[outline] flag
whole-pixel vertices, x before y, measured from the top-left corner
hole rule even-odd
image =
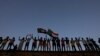
[[[45,29],[41,28],[37,28],[37,32],[39,33],[43,33],[46,34],[47,32]]]
[[[47,34],[52,37],[58,37],[59,34],[54,32],[50,29],[49,28]]]

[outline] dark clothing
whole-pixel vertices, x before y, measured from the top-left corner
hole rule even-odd
[[[87,41],[83,39],[82,41],[86,51],[89,51],[90,49],[88,45],[88,42]]]
[[[82,52],[82,48],[80,44],[80,40],[76,40],[76,44],[80,52],[81,50]]]
[[[94,51],[95,49],[92,42],[90,41],[92,40],[87,40],[89,46],[91,51]]]
[[[26,42],[24,50],[28,50],[29,44],[29,42]]]
[[[56,51],[56,40],[54,39],[52,39],[52,43],[53,51]]]
[[[88,45],[87,44],[83,44],[85,48],[86,51],[89,51],[90,49]]]
[[[70,51],[70,48],[69,39],[66,38],[65,42],[66,40],[66,48],[67,50],[65,51]]]
[[[32,45],[32,50],[34,51],[36,49],[37,45],[37,41],[38,40],[34,39]]]
[[[60,51],[61,51],[60,44],[60,40],[59,39],[55,40],[57,41],[57,50]]]
[[[29,45],[31,38],[27,38],[29,39],[26,39],[26,42],[24,50],[28,50]]]
[[[3,40],[1,36],[0,39],[0,44],[1,44]]]
[[[76,51],[75,45],[72,45],[72,51]]]
[[[7,50],[10,50],[13,45],[14,48],[14,45],[15,39],[9,39],[10,41],[8,45]]]
[[[3,40],[1,45],[0,48],[1,49],[3,50],[8,41],[8,38],[7,38]]]
[[[72,51],[76,51],[75,42],[74,40],[71,40]]]
[[[98,43],[100,43],[100,37],[98,40]]]
[[[46,45],[47,47],[46,41],[47,40],[43,40],[43,51],[46,51]]]
[[[92,39],[91,38],[91,42],[92,42],[94,46],[96,51],[99,51],[100,49],[99,45]]]
[[[64,51],[65,51],[65,44],[64,40],[61,40],[61,47],[62,45],[61,50]]]
[[[43,51],[43,41],[44,40],[40,39],[39,40],[38,51],[40,46],[40,50]]]

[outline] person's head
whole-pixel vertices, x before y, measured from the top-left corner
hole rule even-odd
[[[73,38],[70,39],[73,40]]]
[[[2,40],[2,37],[0,37],[0,40]]]
[[[9,40],[9,36],[8,36],[4,39]]]
[[[64,40],[63,36],[62,39],[63,40]]]
[[[83,40],[84,40],[83,36],[82,39]]]
[[[100,38],[98,38],[99,39],[100,41]]]
[[[98,42],[100,43],[100,38],[98,38]]]
[[[13,40],[15,40],[15,37],[13,37]]]
[[[36,37],[32,38],[35,39],[36,39]]]
[[[68,37],[64,37],[67,39],[68,39]]]
[[[24,36],[22,39],[23,40],[25,40]]]
[[[75,39],[76,40],[78,40],[76,36]]]
[[[42,37],[39,38],[42,40]]]
[[[6,39],[9,39],[9,36],[7,36]]]
[[[88,36],[87,38],[86,36],[86,40],[89,40]]]
[[[89,40],[94,41],[94,39],[92,38]]]

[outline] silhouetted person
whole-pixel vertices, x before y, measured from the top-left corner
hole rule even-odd
[[[66,47],[67,51],[70,51],[70,42],[67,36],[65,41],[66,43]]]
[[[43,51],[46,51],[47,44],[46,41],[48,39],[44,38],[43,43]]]
[[[77,46],[80,52],[81,50],[82,52],[82,48],[80,44],[80,39],[75,38],[75,41]]]
[[[4,50],[5,45],[6,45],[9,40],[9,36],[7,36],[2,42],[0,49],[3,50]]]
[[[85,38],[87,39],[87,42],[91,51],[94,51],[95,50],[93,44],[90,40],[89,38]]]
[[[43,51],[43,39],[42,36],[39,40],[38,51],[39,49],[40,47],[40,51]]]
[[[0,44],[1,44],[3,40],[1,36],[0,39]]]
[[[32,51],[34,51],[37,47],[37,41],[36,36],[35,38],[31,38],[33,39],[32,46]]]
[[[95,48],[95,51],[99,51],[100,49],[99,45],[96,43],[97,42],[93,40],[95,39],[90,39],[90,40],[93,44]]]
[[[53,51],[56,51],[56,39],[54,37],[52,40],[52,45]]]
[[[86,51],[89,51],[90,50],[87,42],[84,38],[82,38],[82,42],[84,46]]]
[[[15,37],[11,38],[13,39],[9,39],[9,41],[8,45],[7,50],[11,50],[12,45],[14,48]]]
[[[75,39],[74,41],[72,37],[71,40],[72,51],[76,51],[75,43]]]
[[[51,48],[50,39],[47,39],[47,51],[51,51]]]
[[[61,51],[60,40],[58,37],[56,41],[57,43],[57,50],[60,51]]]
[[[18,50],[22,50],[24,42],[25,42],[25,39],[24,36],[21,40],[19,36],[19,40],[20,42],[18,48]]]
[[[100,38],[98,38],[98,42],[100,45]]]
[[[29,46],[29,45],[31,38],[27,38],[26,36],[26,40],[24,41],[26,41],[24,50],[28,50]]]
[[[65,51],[65,41],[63,37],[61,40],[61,50],[64,51]]]

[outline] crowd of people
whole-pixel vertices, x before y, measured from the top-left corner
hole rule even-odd
[[[24,46],[24,50],[27,51],[29,50],[29,46],[31,46],[30,50],[31,48],[31,51],[100,51],[100,39],[99,37],[97,42],[92,38],[87,38],[89,37],[83,38],[79,38],[77,37],[68,39],[70,38],[66,37],[65,38],[63,37],[59,39],[60,38],[50,38],[36,37],[31,36],[29,37],[25,36],[27,37],[21,37],[23,38],[19,37],[19,43],[17,44],[15,44],[15,37],[11,38],[8,36],[7,37],[3,39],[3,37],[0,37],[0,50],[4,50],[5,47],[7,44],[7,48],[5,50],[18,50],[22,50]],[[31,43],[33,45],[28,45]]]

